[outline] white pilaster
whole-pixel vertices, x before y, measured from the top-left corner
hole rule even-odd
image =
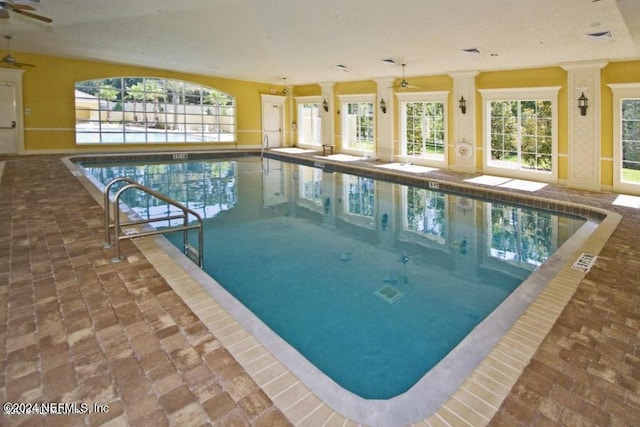
[[[335,138],[335,98],[334,94],[335,82],[327,82],[325,83],[319,83],[321,90],[321,95],[322,99],[321,104],[322,145],[333,145],[336,143]],[[325,111],[323,107],[325,100],[328,106],[328,111]]]
[[[472,173],[476,172],[476,162],[477,154],[476,135],[475,131],[476,127],[476,99],[475,78],[478,74],[478,71],[469,71],[467,72],[451,73],[450,75],[453,79],[453,133],[452,138],[449,142],[449,153],[453,153],[448,162],[449,168],[453,170]],[[462,112],[460,106],[460,99],[464,97],[466,107],[466,111]]]
[[[601,143],[600,139],[601,117],[601,80],[600,76],[602,68],[607,65],[607,61],[590,61],[561,65],[568,73],[567,97],[568,113],[568,175],[566,185],[570,187],[596,191],[601,190]],[[588,99],[588,107],[584,117],[578,107],[578,99],[583,92]]]
[[[394,136],[395,106],[394,101],[393,86],[394,78],[382,78],[375,80],[377,86],[376,113],[377,117],[376,142],[376,158],[386,162],[392,162],[394,158],[395,147]],[[381,100],[385,100],[386,112],[383,112],[380,107]]]

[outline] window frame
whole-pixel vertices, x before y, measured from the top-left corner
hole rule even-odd
[[[113,76],[97,79],[78,81],[74,83],[75,127],[75,144],[80,145],[181,144],[225,144],[234,143],[237,139],[236,98],[230,94],[198,83],[162,77],[148,76]]]
[[[622,143],[622,101],[629,99],[640,99],[640,83],[623,83],[619,84],[608,84],[613,96],[612,108],[613,122],[613,133],[612,137],[613,149],[613,189],[615,192],[632,194],[640,194],[640,183],[635,183],[622,180],[622,158],[623,154]]]
[[[297,105],[297,145],[303,148],[311,148],[316,149],[322,146],[322,116],[321,112],[322,106],[322,100],[321,96],[306,96],[302,97],[294,97]],[[313,120],[310,121],[311,130],[311,134],[317,133],[317,142],[313,141],[307,141],[303,139],[303,135],[305,128],[305,122],[302,112],[302,106],[313,104],[317,105],[318,116],[319,118],[317,130],[313,128]]]
[[[447,245],[449,237],[449,197],[444,193],[418,187],[402,186],[402,230],[406,236],[412,236],[412,240],[419,242],[424,246],[427,241],[440,246]],[[411,227],[409,223],[409,204],[410,192],[417,193],[424,193],[424,202],[420,207],[414,206],[412,208],[422,209],[421,216],[426,220],[421,223],[426,226],[430,223],[433,216],[440,213],[442,216],[441,230],[437,230],[433,227],[425,227],[421,230],[417,230]]]
[[[399,109],[399,123],[398,127],[399,131],[399,155],[396,157],[401,161],[406,162],[410,161],[417,164],[439,167],[446,167],[448,163],[449,140],[448,133],[449,121],[448,114],[449,102],[449,91],[431,91],[429,92],[422,92],[400,93],[395,94],[398,101]],[[430,156],[418,156],[407,154],[407,142],[406,138],[407,128],[407,111],[406,107],[408,103],[418,103],[416,102],[435,103],[443,103],[443,131],[444,129],[443,140],[444,152],[441,159],[434,155]]]
[[[368,229],[376,229],[376,224],[378,197],[378,182],[372,178],[354,175],[345,174],[342,178],[342,210],[341,219],[349,223]],[[352,203],[352,193],[349,191],[352,184],[356,190],[353,194],[359,203]],[[358,206],[362,212],[353,211],[352,206]],[[366,186],[372,186],[368,188],[363,188]]]
[[[532,236],[526,232],[532,229],[524,229],[525,220],[533,217],[528,215],[530,209],[525,207],[517,206],[501,202],[483,203],[483,217],[486,234],[484,260],[483,265],[491,269],[490,265],[494,265],[494,267],[507,265],[531,272],[536,269],[543,263],[532,259],[521,260],[516,258],[525,254],[524,236]],[[510,252],[504,251],[504,255],[499,256],[500,248],[494,247],[494,237],[497,233],[493,219],[493,215],[494,211],[505,210],[506,208],[510,214],[517,216],[516,226],[511,233],[515,237],[516,247],[514,252]],[[542,241],[548,243],[548,251],[547,260],[558,249],[559,225],[559,217],[544,211],[535,211],[536,226],[542,221],[547,221],[548,227],[551,231],[551,235]],[[514,226],[510,221],[499,230],[506,233],[509,226]],[[545,214],[549,216],[548,220],[544,218]],[[507,253],[513,255],[508,258]],[[533,230],[538,231],[537,226]]]
[[[483,151],[482,162],[483,172],[516,178],[529,179],[544,182],[555,183],[558,179],[558,96],[561,86],[550,86],[546,87],[486,89],[479,89],[482,100],[482,143]],[[551,171],[543,171],[530,169],[503,167],[498,166],[491,160],[491,103],[495,101],[531,101],[534,100],[551,101]]]
[[[364,156],[371,156],[377,151],[377,137],[376,133],[377,123],[376,94],[359,94],[357,95],[337,95],[340,103],[340,114],[341,118],[340,122],[341,144],[341,152],[348,154]],[[371,128],[373,145],[371,150],[362,149],[351,147],[349,144],[348,136],[345,131],[348,127],[347,121],[349,116],[346,112],[348,108],[347,105],[351,103],[364,104],[371,104],[372,109]]]
[[[298,193],[297,204],[298,204],[320,214],[324,214],[323,210],[325,197],[324,190],[324,172],[322,169],[304,165],[298,165],[294,170],[294,180],[297,179],[298,183]],[[313,194],[309,197],[307,190],[311,188]]]

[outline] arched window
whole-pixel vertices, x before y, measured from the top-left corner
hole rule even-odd
[[[170,143],[203,143],[232,142],[236,139],[235,98],[215,89],[183,81],[145,77],[117,77],[103,79],[75,82],[76,131],[76,144]]]

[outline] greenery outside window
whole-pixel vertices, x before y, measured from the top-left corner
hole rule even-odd
[[[191,142],[210,143],[234,141],[236,129],[235,108],[235,98],[218,90],[183,81],[145,77],[116,77],[104,79],[75,82],[76,138],[77,144],[168,143]]]
[[[375,95],[345,95],[340,96],[341,110],[341,117],[342,151],[358,154],[363,154],[375,152],[375,110],[374,105],[375,99]]]
[[[557,220],[550,213],[542,211],[533,211],[529,209],[496,203],[492,203],[487,205],[489,210],[487,229],[489,233],[488,239],[489,249],[489,256],[518,266],[540,266],[557,248]]]
[[[552,182],[557,180],[557,95],[560,87],[547,87],[545,88],[480,90],[483,98],[484,170],[500,174]]]
[[[300,187],[299,190],[299,200],[304,203],[305,202],[317,208],[320,213],[323,203],[323,169],[300,165],[298,168],[297,175]]]
[[[640,190],[640,84],[634,83],[632,84],[610,84],[614,96],[613,107],[613,121],[614,181],[613,186],[615,191],[639,194]]]
[[[346,202],[344,206],[345,213],[354,216],[368,218],[373,218],[375,213],[375,181],[370,178],[348,175],[344,175],[344,189]]]
[[[237,165],[235,161],[201,161],[203,162],[157,163],[147,165],[131,164],[123,166],[110,166],[106,167],[85,165],[85,169],[100,182],[105,183],[119,177],[126,176],[173,199],[182,201],[189,208],[195,210],[203,219],[212,218],[225,211],[233,209],[237,203]],[[122,201],[144,219],[159,218],[175,213],[176,208],[170,204],[141,192],[132,191],[122,193]],[[182,225],[183,219],[178,220],[160,221],[154,223],[154,227],[164,227]],[[119,183],[114,187],[114,191],[122,187],[127,183]]]
[[[297,97],[296,99],[298,107],[298,146],[304,146],[319,147],[322,143],[321,115],[320,111],[321,107],[321,101],[320,97]]]
[[[441,244],[446,244],[447,218],[447,211],[446,194],[416,187],[404,187],[406,193],[405,198],[406,202],[405,207],[405,229],[416,234],[427,238]]]
[[[439,166],[446,164],[447,130],[447,102],[448,92],[432,92],[428,93],[402,93],[396,94],[400,105],[400,154],[407,160],[416,161],[420,163],[429,163]]]

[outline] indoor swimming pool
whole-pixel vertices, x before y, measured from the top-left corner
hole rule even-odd
[[[574,215],[452,193],[329,170],[322,165],[289,163],[271,159],[245,157],[173,161],[143,160],[82,162],[87,173],[103,186],[116,177],[127,176],[182,203],[199,213],[204,220],[204,271],[327,377],[321,380],[319,394],[333,393],[335,383],[344,395],[367,401],[399,401],[416,392],[427,402],[425,378],[436,375],[439,389],[451,369],[466,375],[519,316],[544,285],[521,285],[549,259],[574,233],[593,221]],[[123,201],[142,218],[166,216],[171,208],[162,203],[133,192],[123,194]],[[182,242],[180,234],[166,235],[178,248]],[[437,367],[446,366],[445,373],[436,374]],[[172,225],[169,221],[159,223],[160,227]],[[456,352],[461,361],[450,358]]]

